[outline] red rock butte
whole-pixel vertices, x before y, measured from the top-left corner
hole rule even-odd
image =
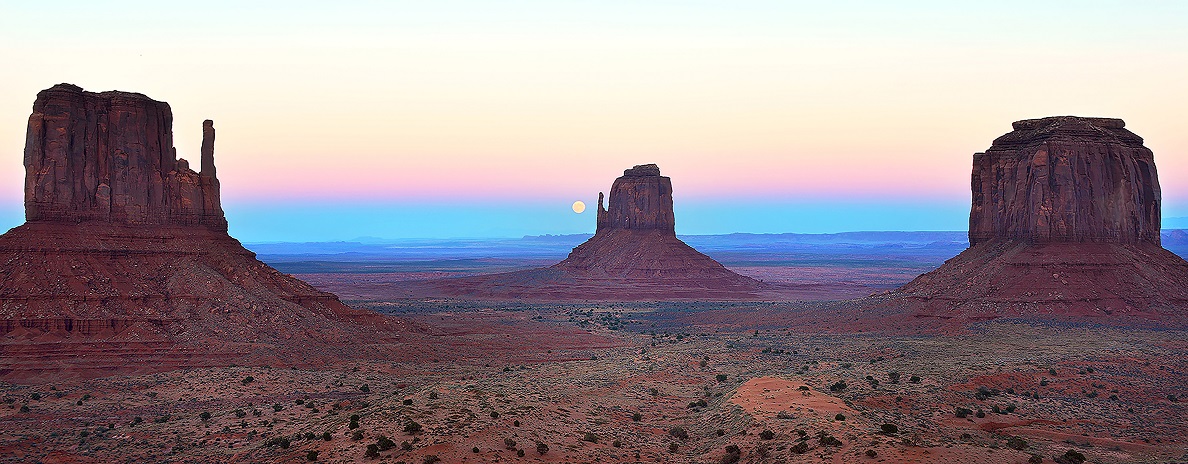
[[[1162,326],[1184,326],[1188,298],[1188,262],[1160,246],[1160,190],[1152,151],[1119,119],[1060,116],[1014,122],[1013,131],[996,139],[986,152],[973,155],[969,248],[934,271],[922,275],[898,290],[892,305],[906,306],[917,321],[941,325],[1002,318],[1051,319]]]
[[[599,194],[596,234],[574,249],[565,260],[548,268],[428,282],[428,290],[418,289],[413,293],[479,299],[546,301],[654,301],[677,300],[752,300],[770,298],[771,286],[728,270],[718,262],[694,249],[676,237],[671,179],[661,175],[655,163],[628,168],[612,185],[607,206],[603,206],[604,195]]]
[[[394,342],[403,328],[399,321],[346,307],[334,296],[270,268],[227,233],[214,164],[214,126],[208,119],[202,126],[201,171],[195,173],[173,147],[170,105],[132,92],[91,93],[65,83],[40,92],[32,108],[24,157],[26,222],[0,237],[0,377],[19,381],[234,364],[308,365],[367,350],[368,344]]]

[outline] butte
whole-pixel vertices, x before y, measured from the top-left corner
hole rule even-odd
[[[1087,322],[1118,326],[1184,327],[1188,302],[1188,263],[1160,245],[1160,190],[1152,151],[1143,145],[1143,139],[1126,129],[1121,119],[1060,116],[1014,122],[1013,131],[997,138],[985,153],[974,154],[971,182],[972,194],[969,234],[970,247],[932,272],[921,275],[892,294],[890,300],[867,317],[906,310],[908,318],[892,317],[898,324],[921,327],[956,327],[983,320],[1012,319]]]
[[[607,207],[603,206],[604,195],[599,193],[596,234],[574,249],[565,260],[546,268],[428,282],[427,294],[441,296],[474,299],[543,301],[633,301],[750,300],[761,299],[772,286],[733,272],[676,237],[671,178],[662,175],[654,163],[628,169],[612,183]]]
[[[237,364],[307,366],[365,353],[371,345],[398,342],[404,322],[348,308],[334,296],[266,266],[228,234],[214,164],[215,131],[211,120],[204,121],[200,172],[193,171],[186,160],[177,158],[172,138],[171,106],[136,93],[116,92],[91,93],[69,84],[61,84],[38,93],[29,122],[24,157],[26,222],[0,236],[0,375],[9,380],[28,381]]]

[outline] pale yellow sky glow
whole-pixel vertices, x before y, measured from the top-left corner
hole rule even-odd
[[[1177,2],[1000,2],[970,7],[937,2],[753,2],[353,2],[325,4],[205,2],[188,9],[156,3],[6,5],[0,17],[0,78],[0,198],[19,199],[25,121],[36,92],[62,81],[93,90],[132,90],[172,103],[179,155],[196,159],[201,119],[213,118],[220,133],[217,151],[225,190],[240,198],[524,199],[590,200],[624,169],[640,163],[658,163],[685,198],[846,199],[916,198],[968,200],[969,160],[1018,119],[1065,114],[1120,117],[1155,150],[1167,206],[1188,213],[1188,131],[1183,130],[1188,99],[1188,8]]]

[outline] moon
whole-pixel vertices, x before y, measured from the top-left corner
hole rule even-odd
[[[580,201],[575,201],[572,206],[573,211],[576,213],[581,214],[586,208],[586,206],[584,202]]]

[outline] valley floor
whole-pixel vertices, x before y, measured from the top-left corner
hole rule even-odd
[[[1095,462],[1166,462],[1188,460],[1188,339],[1183,332],[988,323],[959,335],[908,337],[799,333],[793,328],[749,328],[697,322],[698,307],[623,304],[527,306],[374,301],[353,303],[434,327],[441,346],[469,346],[475,354],[452,360],[446,347],[435,363],[347,362],[311,370],[253,367],[210,368],[37,385],[0,384],[0,462],[293,462],[314,458],[319,462],[458,463],[501,462],[937,462],[1051,462],[1072,450]],[[589,334],[556,346],[533,333],[578,329]],[[524,345],[512,356],[506,348],[485,353],[476,347],[516,345]]]

